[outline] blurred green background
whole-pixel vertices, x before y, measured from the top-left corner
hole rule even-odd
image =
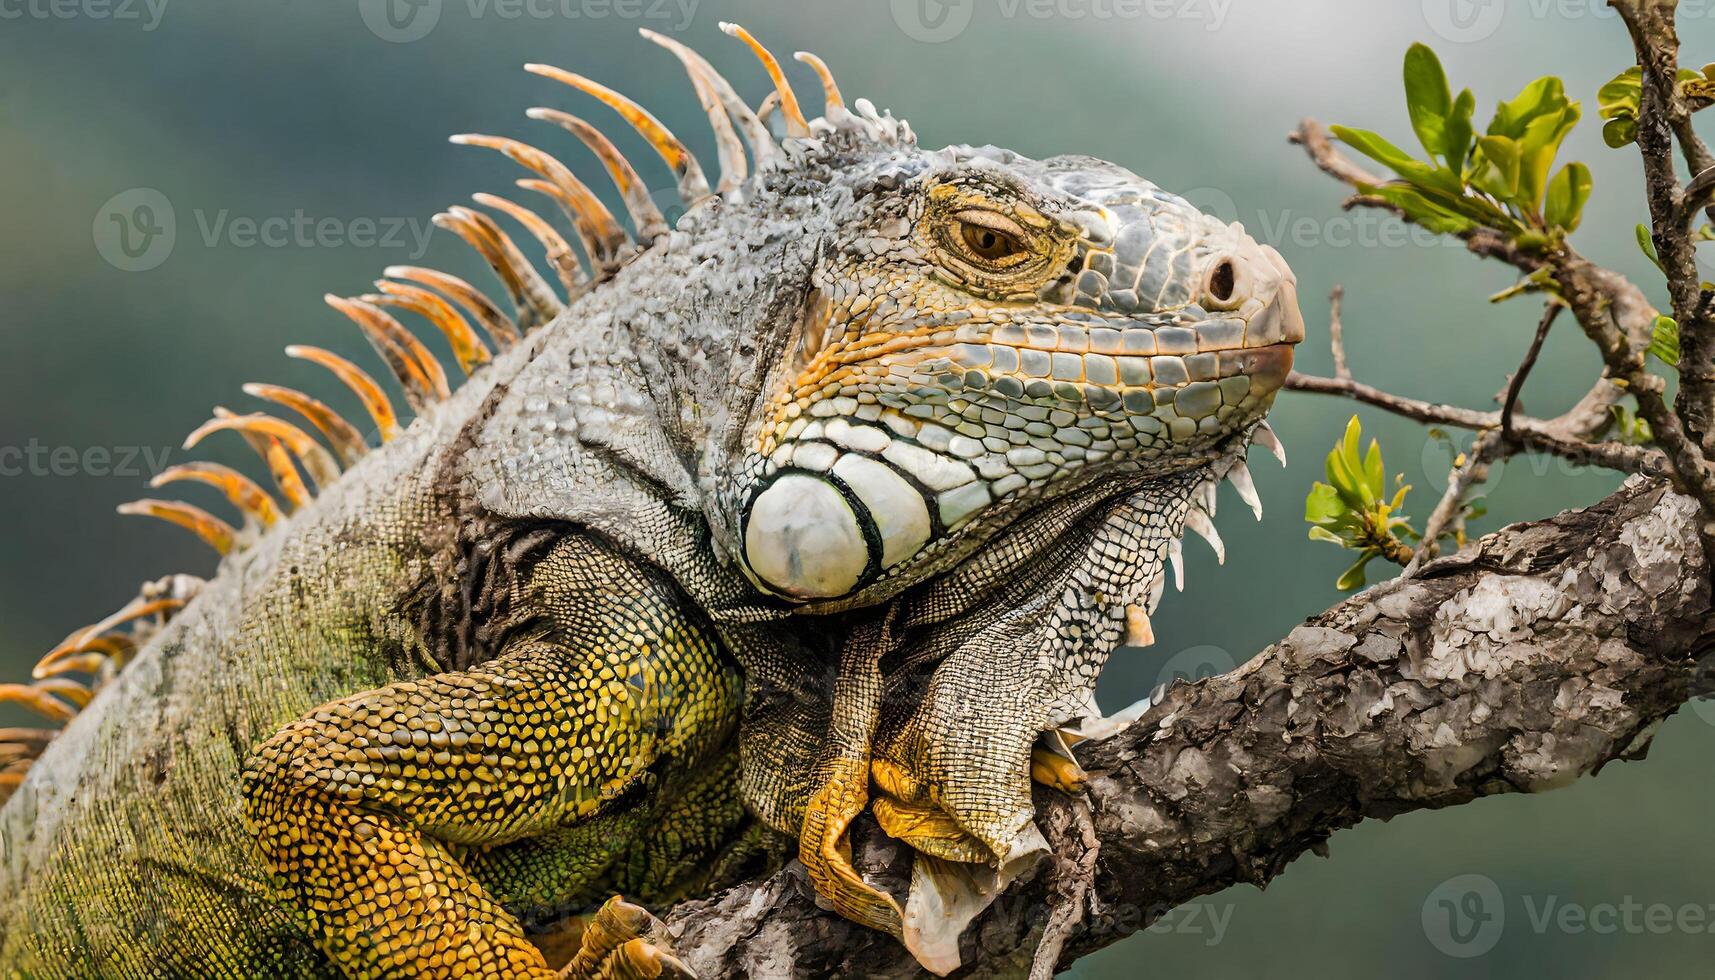
[[[576,94],[518,70],[526,60],[562,64],[639,97],[712,163],[712,140],[676,62],[634,35],[644,25],[694,42],[755,101],[767,90],[760,71],[716,23],[740,20],[781,53],[810,47],[831,62],[845,89],[909,118],[924,143],[993,142],[1036,156],[1078,151],[1118,161],[1276,244],[1296,269],[1311,333],[1299,366],[1326,373],[1326,294],[1336,282],[1348,287],[1346,341],[1359,378],[1405,393],[1486,408],[1527,345],[1537,309],[1484,302],[1512,276],[1376,215],[1341,212],[1339,191],[1283,139],[1301,115],[1377,129],[1410,146],[1398,75],[1405,46],[1422,39],[1437,48],[1455,85],[1476,89],[1480,114],[1540,74],[1560,73],[1587,114],[1564,156],[1589,162],[1597,187],[1576,244],[1656,289],[1629,229],[1645,216],[1636,153],[1603,148],[1593,116],[1595,88],[1631,61],[1623,28],[1600,0],[991,0],[761,3],[718,0],[405,0],[249,0],[4,0],[0,5],[0,439],[0,465],[0,667],[13,678],[62,635],[127,600],[141,580],[174,571],[211,572],[213,561],[187,534],[112,514],[113,505],[147,493],[146,478],[217,402],[245,408],[240,382],[263,379],[307,387],[346,405],[313,368],[282,357],[288,341],[361,352],[355,329],[321,303],[322,292],[360,293],[385,265],[420,261],[488,280],[460,243],[428,232],[427,215],[478,190],[505,190],[515,174],[496,156],[445,144],[446,133],[475,130],[522,136],[558,149],[595,187],[605,184],[590,159],[521,114],[530,104],[577,106]],[[1305,858],[1268,889],[1235,888],[1078,964],[1074,975],[1335,978],[1707,976],[1715,943],[1715,894],[1707,851],[1715,709],[1672,719],[1646,763],[1623,765],[1544,798],[1512,797],[1362,827],[1334,838],[1329,859]],[[1226,493],[1227,566],[1191,545],[1186,595],[1170,595],[1155,620],[1158,645],[1118,656],[1102,682],[1103,704],[1119,708],[1170,675],[1229,668],[1339,598],[1332,585],[1347,555],[1306,541],[1301,501],[1352,407],[1288,394],[1274,414],[1292,466],[1254,466],[1270,517],[1259,525]],[[1491,489],[1484,529],[1593,501],[1616,485],[1612,477],[1529,457],[1506,466]],[[1390,469],[1416,485],[1408,512],[1423,517],[1442,488],[1449,453],[1418,427],[1365,410],[1365,429],[1382,437]],[[1584,340],[1565,328],[1552,337],[1525,396],[1527,411],[1551,414],[1571,403],[1597,368]],[[1469,946],[1423,917],[1471,876],[1494,882],[1482,912],[1504,914]],[[1715,8],[1696,2],[1681,17],[1689,64],[1715,60]],[[246,222],[301,216],[282,241],[251,241]],[[237,440],[215,440],[196,455],[249,465]],[[654,160],[616,121],[609,129],[638,162]],[[1568,904],[1596,916],[1581,929],[1555,917]],[[146,241],[136,221],[163,231],[169,210],[176,233]],[[1631,905],[1670,908],[1671,926],[1637,911]]]

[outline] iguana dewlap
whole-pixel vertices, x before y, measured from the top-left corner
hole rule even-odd
[[[559,109],[531,110],[590,148],[620,188],[631,232],[554,156],[501,136],[455,138],[503,152],[531,172],[519,186],[554,200],[568,233],[509,199],[479,194],[476,202],[523,228],[545,254],[553,286],[489,212],[457,207],[436,218],[492,264],[511,301],[511,314],[460,279],[425,269],[392,267],[374,294],[329,302],[359,325],[417,416],[407,425],[368,373],[326,350],[289,349],[344,381],[370,419],[359,427],[298,389],[254,384],[244,390],[306,420],[220,411],[190,442],[232,430],[258,450],[273,490],[227,467],[188,463],[161,476],[218,488],[244,517],[238,526],[177,501],[127,506],[189,527],[227,556],[209,582],[175,576],[49,654],[31,684],[0,687],[66,727],[0,732],[0,783],[15,789],[0,816],[0,973],[33,977],[630,977],[682,973],[654,920],[613,893],[658,907],[766,871],[793,846],[822,896],[844,915],[901,937],[933,971],[958,965],[958,933],[1043,847],[1031,819],[1030,776],[1074,792],[1081,775],[1053,733],[1096,718],[1091,689],[1109,651],[1148,640],[1148,619],[1186,526],[1211,538],[1215,481],[1228,478],[1256,505],[1242,458],[1251,440],[1275,446],[1263,420],[1304,333],[1291,274],[1277,253],[1118,166],[1086,157],[1027,158],[988,146],[921,150],[907,125],[859,100],[848,111],[824,65],[801,54],[825,85],[825,116],[806,121],[773,56],[732,26],[774,79],[781,137],[696,53],[651,32],[687,69],[720,148],[717,180],[646,110],[580,75],[531,65],[617,110],[666,160],[687,209],[669,224],[633,167],[592,125]],[[919,855],[909,895],[888,894],[850,864],[847,830],[865,812]],[[577,935],[559,923],[602,907]],[[399,318],[433,326],[427,346]]]

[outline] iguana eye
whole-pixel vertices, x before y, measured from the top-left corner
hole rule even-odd
[[[1008,218],[993,212],[970,210],[953,215],[953,219],[957,226],[957,241],[967,258],[978,263],[1003,268],[1025,260],[1030,254],[1024,229]]]

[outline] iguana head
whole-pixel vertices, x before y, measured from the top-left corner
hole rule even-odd
[[[1284,380],[1303,331],[1292,275],[1277,252],[1119,166],[1089,157],[1065,156],[1038,161],[988,146],[921,150],[906,140],[876,138],[874,125],[838,115],[821,125],[824,150],[842,157],[812,228],[818,254],[782,356],[746,411],[743,458],[728,461],[719,500],[736,556],[758,587],[791,600],[837,606],[865,604],[948,567],[1024,510],[1120,474],[1157,476],[1207,463],[1263,417]]]

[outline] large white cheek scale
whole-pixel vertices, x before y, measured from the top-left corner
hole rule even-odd
[[[765,583],[783,593],[802,598],[828,598],[846,594],[856,587],[869,564],[869,549],[857,517],[846,497],[826,481],[808,475],[787,474],[773,481],[752,504],[744,536],[745,557],[752,571]]]
[[[927,503],[917,489],[886,465],[860,455],[844,455],[832,469],[832,476],[849,490],[850,496],[824,478],[804,473],[785,473],[766,487],[750,506],[744,534],[745,558],[752,572],[771,589],[798,598],[831,598],[846,595],[858,588],[872,571],[896,565],[919,552],[933,533]]]

